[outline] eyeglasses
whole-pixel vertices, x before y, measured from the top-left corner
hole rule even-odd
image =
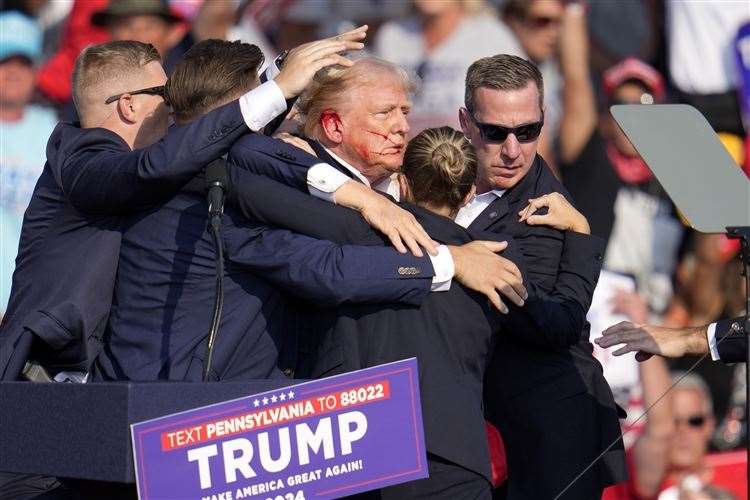
[[[561,19],[557,17],[539,16],[530,17],[532,16],[525,18],[525,22],[530,28],[535,30],[540,29],[545,29],[553,26],[556,27],[561,24]]]
[[[162,85],[149,88],[128,92],[121,93],[110,97],[105,100],[105,104],[109,104],[118,100],[124,95],[136,95],[141,94],[156,95],[161,97],[166,100],[165,97],[165,87],[166,86]]]
[[[678,425],[684,422],[689,426],[693,428],[699,428],[703,426],[706,421],[706,417],[703,415],[694,415],[683,419],[675,418],[675,425]]]
[[[544,117],[543,113],[540,120],[536,122],[527,124],[512,128],[494,124],[490,124],[479,122],[470,111],[468,114],[472,119],[479,130],[482,137],[485,141],[501,143],[505,141],[510,134],[514,134],[519,142],[524,143],[532,142],[540,136],[544,122]]]

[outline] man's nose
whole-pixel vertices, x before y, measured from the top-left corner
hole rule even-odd
[[[521,153],[521,149],[520,144],[518,140],[514,134],[509,134],[506,139],[503,143],[501,149],[501,154],[506,157],[512,160],[517,158]]]
[[[409,133],[410,128],[407,119],[406,115],[402,112],[399,111],[398,116],[396,120],[392,129],[393,133],[396,133],[405,135]]]

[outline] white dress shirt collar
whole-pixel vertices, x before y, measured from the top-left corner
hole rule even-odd
[[[456,217],[455,222],[465,228],[469,227],[474,220],[496,199],[502,197],[506,190],[492,190],[481,194],[475,195],[473,199],[463,207],[459,211]]]
[[[377,191],[388,194],[393,197],[396,201],[400,201],[400,191],[398,183],[396,179],[397,174],[393,174],[373,186],[371,184],[367,178],[357,169],[327,148],[324,148],[337,162],[353,174],[353,175],[367,186]]]

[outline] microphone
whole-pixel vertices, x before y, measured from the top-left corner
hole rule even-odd
[[[224,202],[228,184],[226,165],[224,158],[220,158],[210,163],[206,168],[205,175],[207,194],[209,223],[208,227],[213,239],[216,261],[216,288],[212,319],[208,336],[206,352],[203,369],[203,381],[208,381],[212,375],[211,372],[212,358],[215,342],[218,334],[224,297],[223,282],[224,267],[223,256],[223,248],[221,234],[221,220],[224,209]]]
[[[220,158],[210,163],[206,168],[205,173],[209,217],[212,219],[215,217],[221,218],[224,210],[224,201],[228,183],[226,167],[224,159]]]

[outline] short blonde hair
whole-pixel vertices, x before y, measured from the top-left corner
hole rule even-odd
[[[297,106],[300,116],[303,132],[308,137],[319,139],[322,133],[320,122],[322,114],[329,109],[337,110],[351,98],[351,91],[356,89],[359,85],[376,84],[377,80],[376,74],[389,73],[403,82],[404,88],[407,93],[412,93],[416,85],[404,69],[385,60],[373,57],[364,57],[355,61],[352,67],[336,66],[324,68],[317,72],[308,88],[302,95],[298,101]]]
[[[87,95],[92,89],[107,83],[124,79],[135,70],[139,70],[148,63],[161,60],[158,52],[153,45],[135,41],[114,41],[87,47],[83,50],[76,60],[72,78],[72,96],[79,116],[83,119],[87,102]],[[118,90],[114,85],[111,94],[116,94]]]

